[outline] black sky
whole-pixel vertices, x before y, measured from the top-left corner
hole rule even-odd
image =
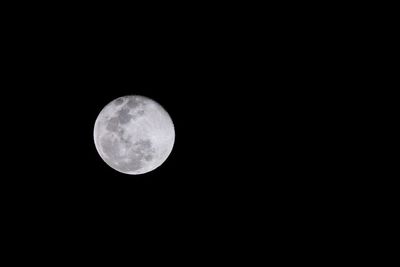
[[[23,167],[22,184],[26,183],[26,190],[33,188],[40,194],[78,205],[97,198],[101,202],[121,201],[121,205],[131,205],[125,200],[138,195],[162,202],[177,198],[188,205],[187,197],[196,203],[233,194],[230,190],[240,190],[256,185],[265,179],[263,173],[257,173],[257,177],[252,175],[259,162],[271,157],[262,146],[272,133],[267,125],[275,120],[270,114],[279,114],[269,104],[276,105],[274,82],[265,88],[262,80],[272,78],[256,77],[265,70],[264,64],[259,64],[258,58],[262,59],[262,51],[252,54],[250,47],[242,48],[247,51],[237,51],[243,43],[232,44],[233,40],[219,37],[204,39],[194,34],[182,33],[178,36],[166,34],[158,38],[113,38],[101,39],[102,35],[77,37],[69,39],[63,36],[33,35],[34,40],[42,40],[27,51],[19,50],[18,60],[22,63],[14,67],[24,74],[23,78],[15,76],[13,87],[18,88],[18,105],[24,108],[17,116],[24,114],[29,119],[24,123],[22,136],[30,136],[27,145],[31,160]],[[158,101],[170,114],[175,124],[176,141],[172,154],[161,167],[150,173],[140,176],[127,176],[114,171],[105,164],[98,155],[93,142],[93,126],[98,113],[109,102],[117,97],[131,94],[143,95]],[[43,44],[52,41],[51,45]]]
[[[205,24],[195,18],[193,23],[178,22],[167,24],[130,24],[126,21],[125,27],[109,27],[107,23],[84,21],[73,23],[22,23],[9,33],[14,37],[8,39],[6,69],[3,74],[7,80],[3,107],[6,149],[11,152],[5,167],[9,170],[2,180],[2,188],[7,208],[25,218],[52,219],[59,225],[76,225],[78,220],[91,229],[107,224],[114,229],[122,225],[132,230],[133,225],[152,227],[157,231],[170,233],[178,220],[180,229],[196,229],[197,235],[206,235],[218,228],[228,239],[235,227],[232,223],[252,225],[262,226],[266,215],[277,226],[305,213],[310,203],[316,203],[310,195],[319,184],[318,195],[330,191],[317,177],[330,175],[332,169],[321,169],[325,159],[318,158],[323,147],[310,145],[326,131],[310,120],[317,115],[312,108],[315,95],[313,89],[321,83],[318,78],[309,79],[311,68],[301,40],[308,39],[292,24],[289,35],[283,20],[269,18],[269,27],[259,22],[263,17],[254,16],[249,23],[221,21]],[[97,153],[93,139],[93,128],[97,115],[106,104],[117,97],[131,94],[144,95],[158,102],[168,111],[175,125],[176,136],[173,151],[163,165],[151,172],[140,176],[123,175],[107,166]],[[326,101],[322,97],[317,104],[323,106]]]

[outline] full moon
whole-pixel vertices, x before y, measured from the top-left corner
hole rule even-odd
[[[163,107],[155,101],[143,96],[133,95],[117,98],[106,105],[97,117],[94,128],[94,140],[97,151],[103,160],[112,168],[122,173],[134,175],[150,172],[158,167],[167,159],[171,152],[174,144],[175,136],[175,132],[173,123],[169,115]]]

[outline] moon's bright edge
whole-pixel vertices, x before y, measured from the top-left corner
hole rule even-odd
[[[112,101],[103,108],[96,120],[94,130],[94,140],[97,151],[103,160],[112,168],[122,173],[129,174],[142,174],[153,170],[160,166],[168,157],[172,150],[175,139],[175,132],[173,123],[169,115],[162,106],[153,100],[143,96],[132,95],[118,98]]]

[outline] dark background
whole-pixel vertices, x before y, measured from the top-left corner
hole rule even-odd
[[[8,20],[4,41],[4,67],[3,120],[7,158],[2,186],[5,210],[11,213],[11,223],[27,235],[36,235],[40,232],[55,232],[56,236],[99,239],[103,235],[145,235],[163,237],[167,240],[181,238],[182,242],[197,240],[218,240],[234,244],[239,240],[267,234],[284,242],[283,236],[304,234],[303,227],[316,227],[326,219],[322,213],[331,203],[321,201],[335,184],[330,178],[335,171],[323,154],[327,146],[324,135],[336,130],[322,123],[330,118],[321,112],[329,103],[329,95],[317,88],[332,88],[334,81],[326,76],[327,70],[322,67],[325,37],[310,32],[306,21],[301,25],[271,12],[264,14],[233,14],[204,16],[189,13],[180,18],[154,20],[149,17],[135,19],[130,16],[117,17],[76,15],[72,16],[55,12],[43,17],[28,17],[24,20]],[[144,95],[160,103],[169,113],[175,125],[176,137],[174,148],[168,159],[157,170],[138,176],[124,175],[108,167],[99,156],[93,143],[93,128],[97,115],[106,104],[117,97],[131,94]],[[318,213],[318,220],[311,220]]]

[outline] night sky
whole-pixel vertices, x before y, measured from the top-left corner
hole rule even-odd
[[[268,31],[253,27],[240,27],[241,23],[233,24],[229,27],[195,23],[188,25],[178,22],[170,26],[160,24],[134,28],[130,31],[125,28],[107,28],[107,22],[96,26],[88,22],[72,26],[68,24],[47,25],[47,30],[39,31],[38,27],[26,24],[15,38],[9,39],[7,67],[3,74],[7,79],[7,91],[11,94],[4,97],[4,132],[9,136],[3,140],[10,153],[5,168],[9,169],[2,179],[2,186],[5,208],[15,216],[17,224],[23,226],[25,220],[41,222],[46,221],[46,227],[59,227],[65,229],[65,234],[84,231],[95,232],[105,228],[117,231],[120,227],[136,233],[149,228],[160,234],[185,231],[194,232],[197,237],[220,233],[227,240],[234,239],[232,232],[240,233],[240,224],[251,232],[257,224],[261,230],[267,216],[272,228],[285,225],[305,212],[311,203],[316,203],[311,196],[329,191],[318,177],[326,177],[332,169],[322,169],[325,160],[319,156],[323,147],[310,144],[323,136],[326,129],[315,124],[322,118],[309,119],[319,113],[310,106],[315,96],[311,89],[318,84],[318,79],[308,79],[307,60],[299,45],[294,50],[291,44],[300,37],[286,38],[277,27],[270,27]],[[172,118],[175,128],[175,145],[168,159],[158,169],[142,175],[126,175],[113,170],[98,156],[93,139],[93,127],[98,114],[108,102],[123,95],[143,95],[161,104]]]

